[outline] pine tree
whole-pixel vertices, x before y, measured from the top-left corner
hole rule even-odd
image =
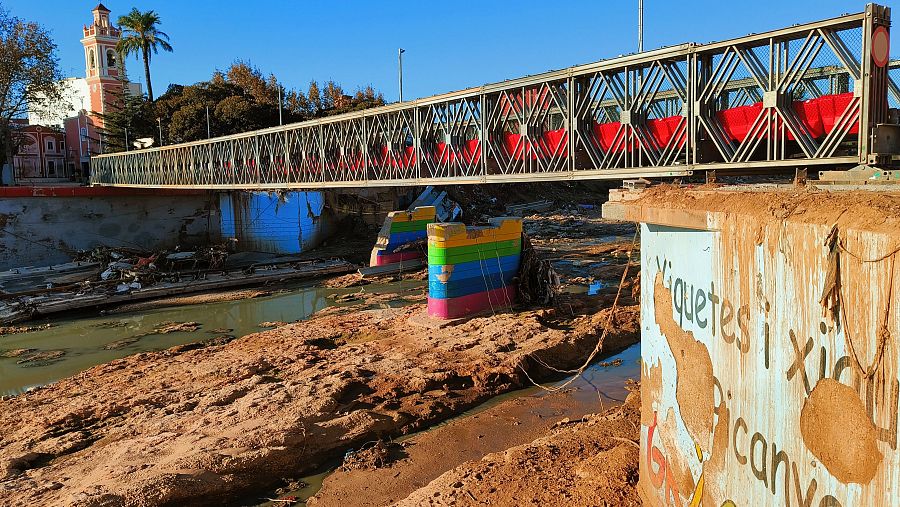
[[[127,92],[127,88],[123,86],[110,103],[112,111],[105,114],[96,113],[103,121],[103,128],[97,132],[103,138],[104,152],[108,153],[125,151],[133,149],[133,144],[136,139],[150,137],[154,138],[158,137],[153,106],[145,95],[132,95]]]
[[[309,115],[313,117],[320,115],[324,108],[318,84],[314,80],[310,82],[307,97],[309,104]]]

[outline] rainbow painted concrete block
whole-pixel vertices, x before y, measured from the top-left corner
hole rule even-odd
[[[400,247],[409,243],[425,239],[427,235],[427,224],[435,222],[436,210],[435,206],[421,206],[409,211],[394,211],[389,213],[379,233],[376,244],[371,253],[370,260],[370,266],[380,266],[425,257],[423,249],[396,250]]]
[[[463,317],[487,310],[508,307],[513,303],[516,291],[515,280],[519,268],[522,242],[522,218],[502,217],[491,219],[489,226],[473,227],[458,223],[434,223],[428,225],[428,266],[429,273],[428,312],[431,316],[444,319]]]

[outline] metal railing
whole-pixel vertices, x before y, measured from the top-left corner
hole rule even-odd
[[[92,157],[92,183],[101,185],[225,189],[314,188],[621,178],[689,175],[695,170],[763,169],[819,165],[848,166],[875,161],[871,140],[874,127],[888,120],[888,102],[900,101],[900,89],[889,80],[887,38],[890,9],[869,3],[864,12],[706,45],[686,44],[406,102],[274,128],[189,143]]]

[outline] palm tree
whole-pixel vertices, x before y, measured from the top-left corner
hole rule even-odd
[[[150,74],[150,65],[151,55],[158,53],[159,49],[172,52],[174,48],[168,43],[169,38],[167,34],[159,30],[160,16],[153,10],[142,12],[134,7],[127,15],[121,16],[118,20],[118,25],[123,29],[123,35],[117,46],[117,50],[126,57],[132,54],[140,54],[143,60],[149,101],[154,101]]]

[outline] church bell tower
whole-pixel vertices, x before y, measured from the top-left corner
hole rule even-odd
[[[109,10],[101,3],[92,10],[93,20],[92,25],[83,27],[83,37],[81,41],[85,50],[86,79],[90,96],[91,113],[108,114],[121,100],[122,89],[125,81],[125,73],[124,62],[117,50],[116,46],[121,37],[121,31],[110,23]],[[102,124],[102,118],[96,118],[95,123]]]

